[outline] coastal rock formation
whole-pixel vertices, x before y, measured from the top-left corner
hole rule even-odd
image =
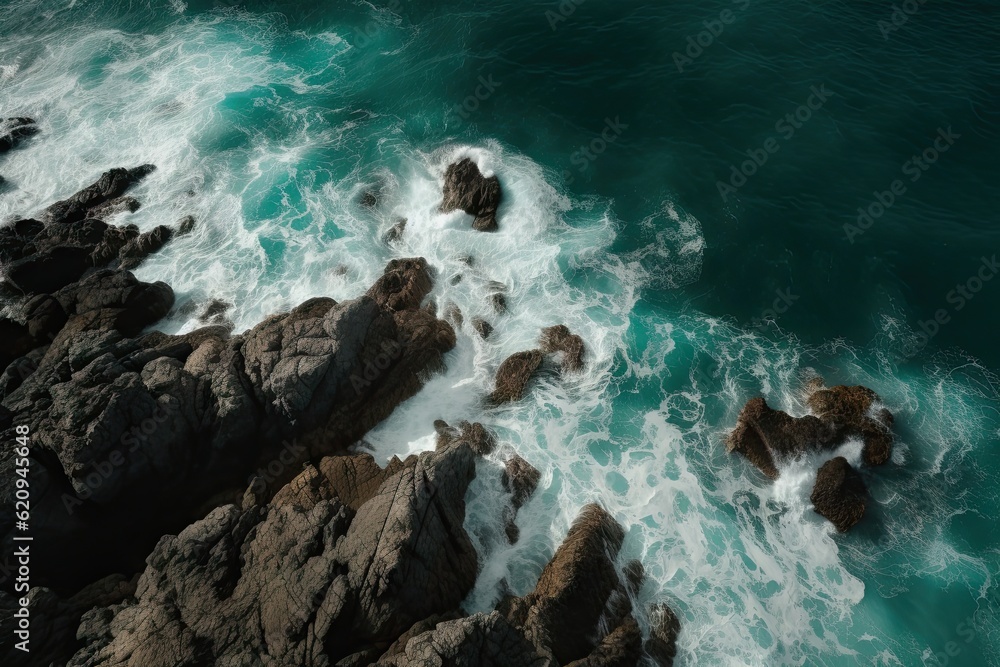
[[[0,154],[6,153],[19,144],[25,139],[38,134],[40,130],[33,119],[25,117],[15,117],[0,120]]]
[[[536,468],[516,454],[506,462],[501,480],[504,490],[511,494],[511,505],[504,511],[505,527],[505,533],[512,544],[518,541],[520,532],[515,522],[518,511],[534,492],[541,478],[541,473]]]
[[[826,462],[819,468],[811,498],[815,511],[831,521],[837,528],[839,532],[846,532],[861,520],[865,512],[868,494],[860,474],[842,457],[836,457]]]
[[[891,457],[893,438],[891,430],[893,416],[881,403],[879,396],[869,388],[861,386],[838,386],[827,388],[814,384],[805,402],[815,414],[796,418],[768,406],[761,396],[747,402],[740,414],[737,424],[727,441],[727,451],[740,453],[769,478],[777,479],[779,475],[778,462],[796,458],[808,451],[830,451],[841,445],[849,438],[860,438],[863,442],[861,461],[868,466],[885,464]],[[864,514],[867,501],[867,490],[860,474],[841,456],[826,462],[820,469],[812,495],[815,510],[832,521],[842,533],[858,523]]]
[[[530,350],[510,355],[498,368],[495,381],[495,388],[488,398],[489,403],[499,404],[521,400],[528,384],[543,361],[544,355],[540,350]]]
[[[572,333],[565,325],[557,325],[543,329],[539,343],[542,351],[551,354],[558,354],[561,358],[561,364],[564,370],[575,371],[582,369],[585,346],[581,337]]]
[[[443,191],[444,197],[439,209],[443,213],[461,209],[475,218],[472,226],[475,230],[488,232],[497,230],[496,214],[503,194],[497,176],[484,177],[475,162],[467,157],[458,162],[450,165],[445,172]]]

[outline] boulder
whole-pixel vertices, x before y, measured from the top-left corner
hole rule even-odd
[[[16,117],[0,120],[0,154],[6,153],[18,145],[25,139],[39,133],[40,129],[33,119],[25,117]]]
[[[540,350],[530,350],[511,355],[498,368],[495,381],[495,388],[488,398],[488,401],[494,404],[499,404],[521,400],[528,384],[535,374],[542,362],[544,355]]]
[[[840,438],[855,437],[863,438],[862,460],[867,465],[882,465],[891,459],[893,440],[891,429],[894,419],[890,411],[881,406],[881,400],[877,393],[864,386],[845,386],[841,385],[826,389],[820,389],[809,396],[807,403],[813,412],[822,420],[831,425]]]
[[[448,166],[444,178],[444,197],[440,207],[442,214],[460,209],[473,216],[473,229],[480,231],[496,231],[497,227],[496,215],[502,196],[499,180],[496,176],[485,178],[475,163],[467,157],[458,162]]]
[[[564,370],[577,371],[583,368],[583,359],[585,347],[581,337],[572,333],[565,325],[557,325],[543,329],[539,343],[543,352],[551,354],[557,354],[561,356],[561,363]]]
[[[487,340],[492,333],[493,329],[492,324],[481,318],[476,317],[471,320],[471,324],[473,328],[480,336],[483,340]]]
[[[383,274],[367,292],[368,296],[374,299],[379,305],[392,311],[396,311],[419,308],[421,303],[432,287],[432,280],[429,267],[425,259],[421,258],[412,259],[394,259],[389,262]]]
[[[831,448],[839,444],[834,430],[815,416],[795,418],[769,407],[761,396],[747,402],[739,416],[737,424],[727,441],[727,451],[741,454],[772,480],[780,475],[776,464],[783,459],[794,458],[806,451]]]
[[[644,644],[644,650],[654,661],[658,667],[672,667],[676,653],[676,641],[681,629],[679,619],[670,607],[665,604],[660,603],[652,606],[649,613],[650,626],[649,635]]]
[[[116,168],[103,173],[97,181],[66,200],[62,200],[48,207],[45,212],[47,221],[54,223],[62,223],[75,222],[86,218],[91,210],[121,196],[155,170],[154,166],[149,164],[130,169]]]
[[[836,457],[826,462],[819,468],[811,498],[815,511],[832,522],[840,532],[846,532],[861,520],[865,512],[868,496],[867,489],[861,476],[843,457]]]

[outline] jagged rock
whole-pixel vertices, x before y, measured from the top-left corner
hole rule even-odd
[[[38,134],[40,130],[33,119],[25,117],[16,117],[0,120],[0,154],[5,153],[15,147],[25,139]]]
[[[496,437],[480,423],[471,423],[467,421],[460,422],[457,428],[450,426],[443,420],[435,420],[434,425],[437,435],[436,449],[440,450],[452,446],[456,443],[461,442],[466,443],[478,456],[485,456],[493,452],[496,446]]]
[[[600,644],[585,658],[571,662],[565,667],[634,667],[639,664],[643,652],[642,643],[642,635],[638,625],[634,618],[629,616],[602,640]]]
[[[547,667],[550,663],[540,656],[532,644],[506,621],[497,611],[486,614],[480,613],[469,617],[438,623],[436,627],[410,639],[402,650],[379,661],[375,667],[425,667],[431,665],[445,667]]]
[[[120,269],[132,270],[138,267],[146,257],[162,248],[172,238],[173,230],[167,226],[161,225],[151,230],[141,234],[126,243],[119,252]]]
[[[194,229],[196,222],[195,217],[188,215],[180,219],[177,224],[177,235],[185,235],[189,233]]]
[[[650,610],[650,627],[649,636],[644,645],[645,652],[652,658],[659,667],[672,667],[676,653],[676,641],[681,629],[680,622],[673,610],[667,605],[661,603],[653,606]]]
[[[480,336],[483,340],[487,340],[493,331],[492,325],[484,319],[476,317],[472,319],[471,323],[473,328]]]
[[[13,638],[14,642],[7,640],[0,651],[0,660],[9,667],[36,665],[63,664],[71,657],[82,616],[96,606],[102,607],[117,604],[135,593],[135,581],[128,581],[119,575],[113,575],[89,585],[68,599],[61,599],[50,589],[38,587],[32,589],[26,594],[30,623],[30,654],[15,648],[14,614],[19,608],[18,600],[22,595],[15,597],[0,590],[0,630],[5,638]]]
[[[390,245],[397,243],[402,239],[408,221],[404,218],[399,218],[393,225],[383,236],[383,242]]]
[[[7,367],[12,361],[26,354],[37,345],[28,327],[8,318],[0,318],[0,366]]]
[[[540,346],[543,352],[562,354],[562,366],[565,370],[574,371],[580,370],[583,366],[584,344],[581,337],[572,333],[565,325],[556,325],[542,330],[540,341]]]
[[[535,491],[541,478],[541,474],[536,468],[516,454],[506,462],[502,480],[502,484],[505,490],[510,493],[512,497],[511,501],[514,508],[519,509]]]
[[[543,361],[543,353],[537,349],[512,354],[498,368],[495,381],[495,389],[488,398],[489,403],[500,404],[520,400],[523,396],[526,387]]]
[[[882,406],[875,414],[871,414],[874,407],[881,404],[881,400],[877,393],[865,386],[840,386],[815,391],[807,400],[809,407],[825,422],[831,424],[841,438],[854,436],[862,438],[864,442],[862,460],[867,465],[882,465],[891,458],[893,439],[891,429],[894,420],[892,413]]]
[[[138,211],[141,207],[141,203],[136,199],[130,196],[122,196],[107,201],[91,208],[88,213],[89,217],[100,220],[104,220],[115,215],[126,212],[131,213]]]
[[[79,279],[90,266],[90,250],[79,246],[56,246],[12,262],[6,268],[7,281],[26,294],[51,293]]]
[[[450,301],[446,304],[444,315],[446,320],[451,323],[456,327],[462,327],[464,320],[463,314],[455,302]]]
[[[380,657],[380,661],[385,661],[399,654],[404,653],[409,640],[425,633],[432,632],[440,623],[464,618],[464,614],[459,610],[455,610],[440,614],[435,614],[414,624],[411,628],[399,636],[384,654]]]
[[[505,295],[502,293],[497,292],[489,296],[489,302],[497,314],[503,314],[507,312],[507,303]]]
[[[425,259],[421,258],[412,259],[394,259],[389,262],[382,277],[366,293],[380,305],[393,311],[418,308],[426,295],[430,292],[432,285],[430,270]]]
[[[82,220],[88,216],[90,210],[122,195],[156,169],[153,165],[144,165],[131,169],[116,168],[103,173],[96,182],[80,191],[68,199],[57,202],[46,209],[46,220],[53,223],[67,223]]]
[[[534,590],[525,597],[509,599],[501,610],[512,624],[522,630],[543,655],[550,656],[559,664],[565,664],[588,657],[595,648],[594,639],[598,634],[598,626],[609,597],[620,584],[614,561],[624,539],[623,528],[597,504],[591,504],[584,507],[562,544],[542,573]]]
[[[493,231],[497,229],[496,215],[502,196],[499,180],[496,176],[485,178],[475,163],[469,157],[447,167],[444,179],[444,198],[439,210],[444,213],[460,209],[475,217],[472,228],[479,231]]]
[[[868,493],[861,475],[842,457],[836,457],[823,464],[818,471],[814,488],[811,495],[814,510],[832,522],[840,532],[846,532],[862,519],[866,508]]]
[[[779,475],[776,463],[785,458],[792,458],[811,449],[830,448],[839,443],[833,429],[818,418],[811,415],[799,418],[793,418],[783,412],[771,409],[762,397],[756,397],[747,402],[740,414],[736,427],[729,437],[727,443],[727,451],[740,453],[771,479],[776,479]]]

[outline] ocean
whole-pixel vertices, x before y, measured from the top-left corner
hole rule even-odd
[[[214,298],[231,303],[236,332],[316,295],[347,299],[362,294],[392,257],[424,256],[436,273],[432,299],[441,311],[455,303],[466,321],[445,369],[360,443],[381,461],[434,447],[433,419],[481,421],[500,435],[501,451],[484,461],[469,493],[467,527],[480,554],[481,574],[465,605],[469,612],[491,609],[503,591],[528,592],[584,502],[599,501],[627,528],[622,561],[638,557],[649,575],[639,600],[668,602],[682,620],[676,665],[1000,665],[999,380],[999,272],[1000,2],[779,2],[775,0],[494,2],[403,0],[331,2],[195,0],[5,0],[0,5],[0,117],[33,116],[43,131],[0,159],[0,221],[28,215],[88,184],[107,168],[153,163],[159,168],[134,192],[144,206],[126,219],[144,231],[193,214],[199,224],[139,267],[139,279],[167,281],[177,293],[177,307],[157,328],[173,333],[194,329],[198,310]],[[862,471],[872,497],[864,522],[843,536],[812,510],[809,496],[820,455],[785,466],[775,484],[724,448],[724,439],[745,401],[757,395],[794,415],[806,414],[801,388],[815,374],[832,384],[865,384],[879,393],[895,417],[896,448],[890,465]],[[496,368],[509,354],[535,346],[541,327],[564,323],[588,344],[584,373],[542,376],[524,401],[501,408],[484,407]],[[438,214],[444,169],[463,156],[499,177],[504,193],[497,234],[474,233],[464,213]],[[509,546],[502,530],[500,460],[512,448],[543,472],[539,493],[520,511],[521,541]],[[486,297],[493,281],[506,285],[508,313],[492,311]],[[401,242],[390,246],[382,237],[401,218],[408,220]],[[468,325],[478,315],[495,327],[485,342]],[[861,443],[849,442],[837,452],[857,464]]]

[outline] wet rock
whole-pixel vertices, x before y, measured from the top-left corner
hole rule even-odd
[[[498,314],[503,314],[507,312],[507,303],[506,296],[502,293],[498,292],[492,294],[487,298],[494,311]]]
[[[540,341],[540,346],[543,352],[560,355],[563,369],[570,371],[577,371],[583,368],[584,343],[581,337],[572,333],[565,325],[556,325],[542,330]]]
[[[6,268],[6,280],[26,294],[51,293],[79,279],[90,266],[90,250],[79,246],[56,246],[10,263]]]
[[[471,323],[473,328],[480,336],[483,340],[487,340],[493,331],[492,325],[484,319],[476,317],[472,319]]]
[[[551,656],[560,665],[586,658],[596,648],[595,637],[599,637],[598,626],[609,598],[620,583],[614,562],[624,540],[624,532],[620,525],[598,505],[592,504],[584,507],[565,539],[549,563],[544,569],[534,590],[524,597],[509,599],[501,610],[514,626],[522,630],[543,655]]]
[[[541,474],[536,468],[516,454],[506,462],[502,480],[503,488],[511,494],[511,503],[518,510],[534,492],[541,478]]]
[[[128,196],[124,196],[115,198],[93,207],[88,212],[88,216],[95,219],[104,220],[115,215],[123,213],[133,213],[137,211],[141,208],[141,203],[135,198]]]
[[[479,423],[471,423],[467,421],[460,422],[457,427],[453,427],[443,420],[435,420],[434,425],[437,435],[436,449],[440,450],[461,443],[466,443],[478,456],[485,456],[493,452],[496,446],[496,436]]]
[[[204,308],[198,318],[201,323],[208,324],[226,324],[226,313],[232,308],[232,304],[220,299],[212,299]]]
[[[383,236],[383,242],[390,245],[394,244],[402,240],[408,220],[404,218],[399,218],[387,232]]]
[[[841,386],[815,391],[807,400],[808,405],[819,418],[833,427],[840,438],[855,437],[863,438],[864,444],[862,459],[866,465],[882,465],[891,459],[893,440],[891,429],[894,420],[892,414],[885,408],[881,406],[881,400],[877,393],[864,386]]]
[[[68,199],[57,202],[46,209],[46,220],[53,223],[66,223],[80,221],[88,216],[90,210],[122,195],[156,169],[153,165],[144,165],[131,169],[116,168],[103,173],[97,181],[74,195]]]
[[[836,526],[839,532],[846,532],[861,520],[865,512],[868,495],[866,487],[860,474],[852,468],[844,457],[836,457],[823,464],[818,471],[814,488],[811,495],[811,499],[815,511],[829,520]]]
[[[499,404],[521,400],[528,384],[534,376],[543,360],[543,353],[539,350],[529,350],[511,355],[498,368],[495,381],[495,388],[488,398],[488,401],[494,404]]]
[[[429,267],[425,259],[421,258],[394,259],[389,262],[382,276],[366,293],[380,305],[393,311],[418,308],[426,295],[431,291],[432,281]]]
[[[447,167],[444,179],[444,198],[439,210],[443,213],[461,209],[474,217],[473,229],[480,231],[495,231],[497,227],[496,216],[502,197],[501,187],[498,178],[494,176],[487,178],[483,176],[478,167],[471,159],[466,158]]]
[[[644,645],[645,652],[652,658],[659,667],[672,667],[676,654],[676,641],[681,629],[680,622],[676,615],[670,607],[661,603],[652,606],[649,613],[650,625],[649,636]]]
[[[17,146],[26,139],[39,133],[40,129],[33,119],[25,117],[16,117],[0,120],[0,154],[6,153]]]
[[[727,451],[741,454],[771,479],[776,479],[779,475],[776,463],[786,458],[793,458],[806,451],[820,449],[828,449],[838,444],[835,431],[813,415],[795,419],[783,412],[771,409],[762,397],[757,397],[747,402],[740,414],[737,424],[727,441]]]
[[[184,235],[193,231],[196,223],[195,217],[188,215],[180,219],[177,224],[177,235]]]
[[[464,322],[464,317],[458,305],[451,301],[449,301],[446,306],[444,314],[445,319],[456,327],[461,328]]]
[[[138,267],[147,256],[158,251],[172,238],[173,230],[165,225],[162,225],[139,235],[125,244],[119,252],[120,268],[127,270],[133,270]]]

